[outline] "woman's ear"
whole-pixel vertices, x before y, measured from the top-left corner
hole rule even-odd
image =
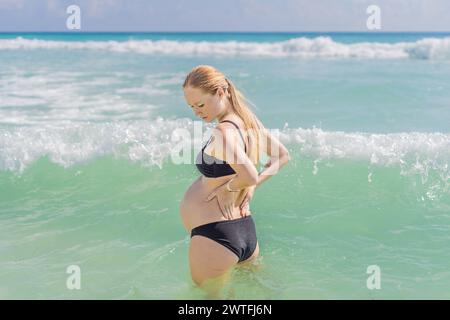
[[[224,94],[225,94],[224,90],[220,87],[217,89],[217,93],[219,98],[223,98]]]

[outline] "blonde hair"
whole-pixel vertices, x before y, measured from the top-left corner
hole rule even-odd
[[[228,89],[230,102],[234,111],[242,120],[249,138],[248,158],[256,165],[260,162],[261,142],[261,134],[264,127],[262,124],[250,108],[245,97],[225,75],[212,66],[206,65],[200,65],[193,68],[186,77],[182,88],[189,87],[201,89],[204,92],[214,95],[220,87],[225,91]]]

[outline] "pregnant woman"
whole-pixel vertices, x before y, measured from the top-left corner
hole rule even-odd
[[[191,275],[194,282],[211,294],[216,294],[227,278],[230,270],[237,264],[241,265],[250,263],[259,255],[259,249],[254,222],[249,207],[255,188],[272,176],[289,161],[289,154],[286,148],[267,131],[248,107],[243,96],[223,74],[212,66],[201,65],[194,68],[187,76],[183,85],[185,99],[197,117],[209,123],[214,120],[218,122],[211,137],[197,157],[196,164],[201,176],[188,188],[180,205],[180,213],[185,227],[191,236],[189,248],[189,260]],[[263,171],[258,174],[256,167],[262,152],[266,153],[270,158]]]

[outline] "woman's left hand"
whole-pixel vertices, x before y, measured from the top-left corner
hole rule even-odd
[[[239,201],[241,201],[240,205],[239,205],[241,216],[244,217],[250,214],[250,209],[249,205],[251,200],[253,197],[256,187],[257,186],[252,186],[248,188],[247,192],[243,195],[243,199]]]
[[[232,192],[228,191],[226,187],[226,183],[216,188],[213,192],[209,194],[205,201],[209,201],[216,197],[218,202],[219,207],[224,217],[229,220],[233,220],[233,210],[237,195],[236,196],[237,192]]]

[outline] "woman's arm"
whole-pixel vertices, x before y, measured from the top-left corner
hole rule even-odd
[[[240,143],[237,143],[237,131],[233,129],[226,130],[225,124],[220,124],[216,127],[220,130],[214,134],[218,134],[218,139],[215,139],[214,157],[224,160],[229,164],[236,173],[236,175],[225,183],[218,187],[211,193],[208,196],[204,201],[209,201],[216,197],[221,211],[225,218],[229,219],[233,219],[233,210],[240,191],[248,187],[257,185],[258,179],[258,172],[256,168],[244,151]],[[223,141],[223,145],[219,143]]]
[[[270,177],[278,173],[279,169],[281,169],[284,165],[290,161],[290,155],[286,147],[282,143],[266,130],[264,132],[264,139],[267,144],[266,149],[267,155],[271,157],[264,167],[265,169],[259,173],[258,180],[256,186],[260,186],[263,182],[267,181]]]
[[[216,141],[223,141],[223,146],[216,149],[220,159],[224,159],[232,168],[237,174],[224,185],[224,186],[228,185],[228,191],[232,190],[239,191],[245,188],[256,185],[259,179],[257,169],[247,155],[239,142],[236,142],[241,139],[237,132],[234,128],[227,128],[228,124],[219,124],[217,127],[219,136]]]
[[[264,140],[268,141],[268,145],[265,150],[267,150],[267,154],[271,156],[269,160],[264,167],[265,169],[259,174],[257,183],[249,187],[246,192],[241,194],[237,201],[238,201],[240,210],[240,214],[244,217],[250,213],[250,209],[249,204],[253,197],[256,187],[260,185],[267,180],[272,176],[277,173],[279,169],[285,165],[290,160],[290,156],[288,150],[276,139],[266,131],[264,135]],[[230,184],[234,182],[231,180]]]
[[[232,154],[236,154],[238,157],[238,163],[244,162],[245,166],[241,166],[230,164],[237,173],[237,175],[227,182],[229,190],[239,190],[253,186],[257,187],[274,175],[278,173],[279,170],[289,162],[291,158],[286,147],[267,130],[264,130],[261,136],[262,140],[261,146],[265,149],[263,150],[270,158],[259,175],[256,169],[242,149],[242,148],[229,144],[230,139],[228,136],[228,144],[225,139],[225,147],[232,149]]]
[[[290,159],[288,150],[266,130],[264,132],[262,136],[266,142],[263,146],[265,152],[270,156],[270,160],[263,171],[258,176],[258,171],[239,143],[236,143],[237,136],[232,131],[226,130],[223,125],[218,125],[218,129],[219,138],[215,141],[223,141],[223,145],[225,150],[219,147],[218,153],[218,158],[226,161],[233,169],[237,174],[225,183],[214,190],[204,201],[209,201],[216,197],[223,215],[228,219],[232,219],[232,211],[238,192],[246,188],[250,187],[245,199],[240,205],[241,209],[241,215],[243,214],[242,210],[246,203],[248,203],[256,186],[262,183],[278,172],[279,168],[285,165]]]

